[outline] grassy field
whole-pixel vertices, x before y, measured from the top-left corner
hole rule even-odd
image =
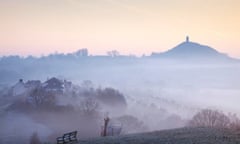
[[[180,129],[166,130],[147,133],[135,134],[126,135],[113,137],[108,137],[102,138],[102,137],[83,140],[79,140],[78,144],[240,144],[240,132],[227,130],[228,129],[221,129],[201,128],[182,128]]]

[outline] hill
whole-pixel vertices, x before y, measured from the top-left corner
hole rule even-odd
[[[127,135],[116,137],[96,138],[85,140],[81,140],[80,139],[79,144],[233,144],[240,143],[240,138],[239,133],[224,129],[202,128],[181,128],[179,129],[167,130],[151,132],[149,133],[135,134]]]
[[[227,61],[225,60],[232,61],[237,59],[234,59],[225,54],[221,53],[214,49],[208,46],[193,42],[190,42],[188,38],[189,37],[187,37],[185,42],[183,42],[175,47],[165,52],[159,53],[152,53],[151,57],[155,57],[171,59],[190,59],[209,60],[220,60]]]

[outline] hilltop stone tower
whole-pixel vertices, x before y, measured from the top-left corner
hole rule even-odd
[[[189,40],[189,36],[186,36],[186,41],[188,44]]]

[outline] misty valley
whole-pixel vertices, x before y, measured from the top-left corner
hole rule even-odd
[[[40,139],[42,143],[56,143],[56,138],[68,132],[76,130],[78,139],[84,139],[98,137],[103,133],[105,118],[109,118],[108,127],[112,127],[118,130],[115,135],[123,135],[186,127],[195,127],[210,126],[202,116],[214,116],[217,120],[210,124],[211,127],[232,128],[240,128],[240,122],[239,118],[240,110],[239,102],[240,98],[240,60],[232,58],[209,47],[191,42],[187,39],[186,41],[173,48],[166,52],[160,53],[152,53],[152,55],[139,57],[133,56],[122,55],[115,51],[108,52],[108,55],[89,55],[87,49],[81,49],[75,53],[61,54],[57,53],[46,56],[38,57],[32,57],[6,56],[0,58],[0,143],[6,143],[10,144],[21,143],[30,143],[33,137],[36,136]]]

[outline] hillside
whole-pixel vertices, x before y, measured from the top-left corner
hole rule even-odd
[[[185,42],[183,42],[173,48],[161,53],[152,53],[152,57],[166,58],[169,59],[198,59],[203,61],[204,60],[215,60],[220,61],[218,60],[225,61],[234,61],[234,59],[223,53],[219,52],[213,48],[212,48],[208,46],[193,42],[190,42],[188,38],[189,37],[187,37]]]
[[[240,136],[237,132],[233,132],[225,129],[220,129],[200,128],[182,128],[180,129],[166,130],[147,133],[137,134],[126,135],[117,137],[95,138],[86,140],[81,140],[80,139],[79,144],[235,144],[240,143]]]

